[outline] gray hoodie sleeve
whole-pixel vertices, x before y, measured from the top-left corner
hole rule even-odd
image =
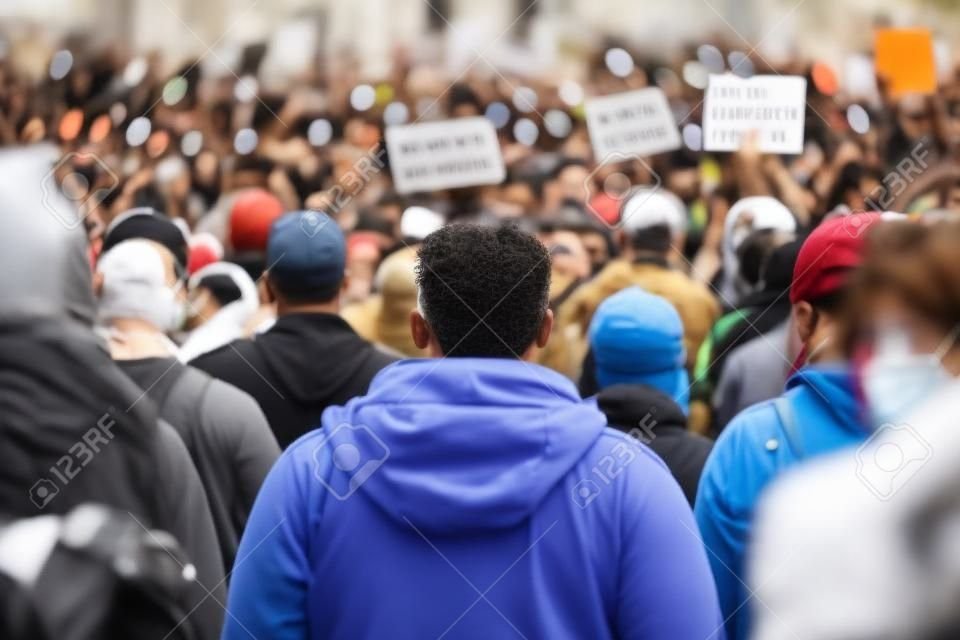
[[[715,422],[718,429],[724,428],[743,407],[741,387],[743,383],[744,371],[744,360],[738,348],[731,353],[723,364],[723,368],[714,393],[713,399]]]
[[[212,640],[219,637],[224,617],[225,589],[224,571],[214,526],[203,485],[187,450],[180,437],[168,423],[159,421],[156,452],[157,462],[156,486],[159,511],[164,520],[156,524],[171,533],[180,543],[197,570],[197,580],[186,595],[182,606],[186,617],[182,624],[189,624],[201,640]]]

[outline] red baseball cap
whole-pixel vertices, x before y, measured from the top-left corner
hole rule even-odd
[[[790,292],[791,303],[802,301],[810,302],[837,292],[845,283],[850,271],[861,264],[865,237],[869,227],[883,218],[880,213],[858,213],[826,220],[813,230],[801,246],[796,260]]]
[[[231,209],[229,231],[231,245],[235,252],[265,251],[271,225],[283,213],[284,208],[280,200],[266,190],[260,189],[252,189],[243,193],[236,198]]]

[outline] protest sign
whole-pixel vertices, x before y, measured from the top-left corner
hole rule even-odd
[[[482,116],[433,122],[387,127],[385,136],[391,170],[397,192],[406,193],[499,183],[505,178],[505,170],[497,135],[491,122]]]
[[[591,99],[585,105],[588,130],[596,158],[600,160],[613,153],[651,155],[679,148],[681,140],[676,123],[665,96],[659,88],[654,87]]]
[[[866,54],[856,53],[848,55],[845,59],[842,73],[844,92],[854,99],[865,100],[878,107],[880,106],[880,99],[877,85],[874,59]]]
[[[710,75],[705,101],[704,118],[704,149],[708,151],[737,151],[741,146],[743,137],[751,131],[757,132],[759,150],[766,153],[797,154],[803,152],[806,80],[798,76],[757,76],[743,78],[730,74]]]
[[[888,89],[893,98],[908,93],[918,93],[927,94],[935,92],[937,87],[937,77],[933,43],[931,33],[924,29],[878,29],[875,35],[875,65],[877,72],[888,84]]]

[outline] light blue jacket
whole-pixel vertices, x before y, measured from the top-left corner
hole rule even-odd
[[[751,602],[745,585],[747,574],[744,560],[756,505],[763,489],[783,471],[805,459],[861,443],[869,435],[861,424],[861,411],[857,401],[852,377],[846,367],[835,365],[807,366],[792,376],[786,383],[786,392],[778,398],[756,404],[737,415],[721,433],[706,463],[699,486],[695,508],[696,517],[715,577],[728,636],[732,640],[749,638],[750,610],[763,604]]]

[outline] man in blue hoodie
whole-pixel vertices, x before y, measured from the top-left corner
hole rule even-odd
[[[738,414],[723,431],[706,462],[697,493],[695,513],[713,569],[728,637],[735,640],[749,638],[751,608],[764,604],[751,602],[752,594],[746,589],[744,558],[757,502],[764,488],[785,469],[803,460],[862,442],[869,435],[862,423],[851,373],[834,338],[835,316],[841,304],[845,280],[860,262],[865,230],[880,219],[879,214],[859,214],[861,224],[855,225],[842,218],[828,220],[815,229],[804,242],[797,256],[790,292],[794,325],[804,345],[801,356],[807,364],[787,380],[785,393],[775,399],[759,403]]]
[[[718,602],[707,559],[682,492],[660,460],[637,440],[609,428],[599,409],[581,400],[571,381],[529,361],[547,341],[554,317],[548,307],[549,255],[537,239],[516,229],[451,224],[425,238],[418,263],[419,309],[410,313],[413,338],[433,358],[398,362],[383,369],[373,380],[368,395],[324,412],[321,429],[305,435],[289,447],[269,475],[248,521],[232,580],[224,638],[316,639],[543,638],[705,639],[722,633]]]

